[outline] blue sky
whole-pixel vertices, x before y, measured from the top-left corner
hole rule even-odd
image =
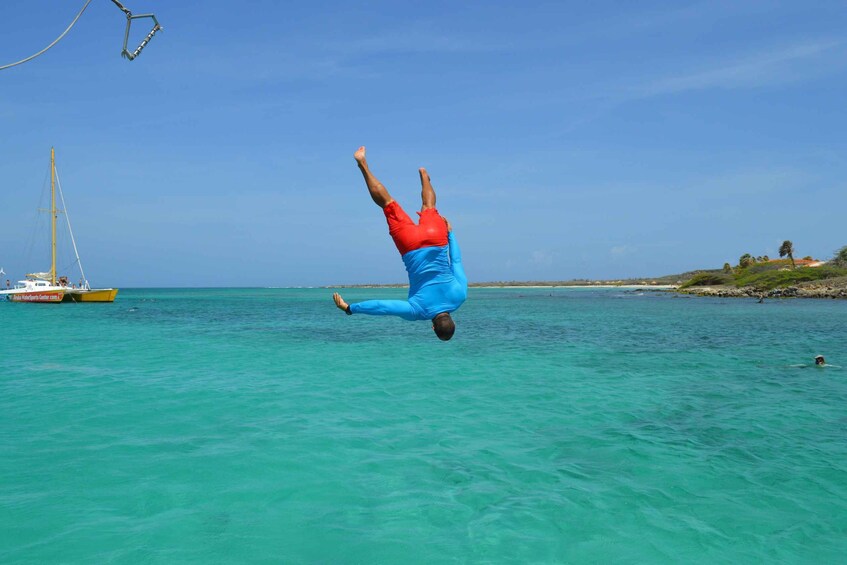
[[[94,0],[73,30],[54,48],[32,62],[0,72],[0,264],[13,280],[48,263],[30,244],[52,145],[83,262],[92,284],[124,286],[298,286],[405,281],[405,274],[377,207],[369,199],[351,153],[366,144],[371,168],[408,211],[419,205],[418,166],[428,167],[442,213],[453,222],[471,281],[644,277],[733,263],[744,253],[776,255],[781,240],[792,239],[798,255],[828,258],[847,241],[843,218],[847,205],[847,15],[842,2],[314,2],[308,3],[126,0],[134,13],[155,12],[165,29],[133,63],[120,58],[125,17],[109,0]],[[84,1],[10,0],[3,2],[0,66],[44,48],[67,26]],[[147,33],[149,19],[133,24],[135,44]]]

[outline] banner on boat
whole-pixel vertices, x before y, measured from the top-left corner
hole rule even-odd
[[[14,295],[10,295],[9,297],[11,301],[22,302],[61,302],[63,298],[63,292],[44,292],[36,293],[30,292]]]

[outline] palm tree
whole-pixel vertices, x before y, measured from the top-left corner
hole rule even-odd
[[[753,258],[749,253],[746,253],[740,257],[739,262],[739,266],[743,268],[749,267],[751,265],[756,261]]]
[[[832,261],[836,266],[844,268],[847,267],[847,246],[844,246],[837,251]]]
[[[727,261],[723,266],[723,272],[726,273],[731,273],[732,271],[732,267]]]
[[[796,265],[793,256],[794,249],[793,248],[793,243],[789,240],[785,240],[780,247],[779,252],[780,257],[788,256],[791,261],[793,269],[796,269]]]

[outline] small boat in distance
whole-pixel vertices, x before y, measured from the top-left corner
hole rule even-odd
[[[67,276],[57,276],[56,261],[56,225],[59,211],[56,206],[56,194],[57,178],[55,164],[55,152],[51,147],[51,207],[49,211],[51,216],[51,246],[52,254],[50,271],[26,274],[27,279],[19,282],[14,288],[0,290],[0,299],[5,298],[14,302],[45,303],[74,302],[113,302],[119,290],[114,288],[100,289],[91,289],[83,271],[67,212],[64,210],[68,225],[68,230],[76,259],[75,263],[79,268],[82,277],[79,286],[71,284]],[[59,192],[64,207],[64,199],[60,183]]]

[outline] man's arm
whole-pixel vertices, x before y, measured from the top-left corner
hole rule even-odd
[[[461,252],[452,230],[452,226],[447,221],[449,231],[448,232],[449,255],[453,274],[457,281],[464,286],[467,287],[467,279],[462,262]]]
[[[382,316],[390,315],[413,321],[418,319],[416,312],[412,306],[408,301],[396,300],[374,300],[364,301],[359,303],[349,304],[341,298],[340,294],[334,292],[333,299],[338,308],[345,311],[348,315],[357,314],[362,314]]]

